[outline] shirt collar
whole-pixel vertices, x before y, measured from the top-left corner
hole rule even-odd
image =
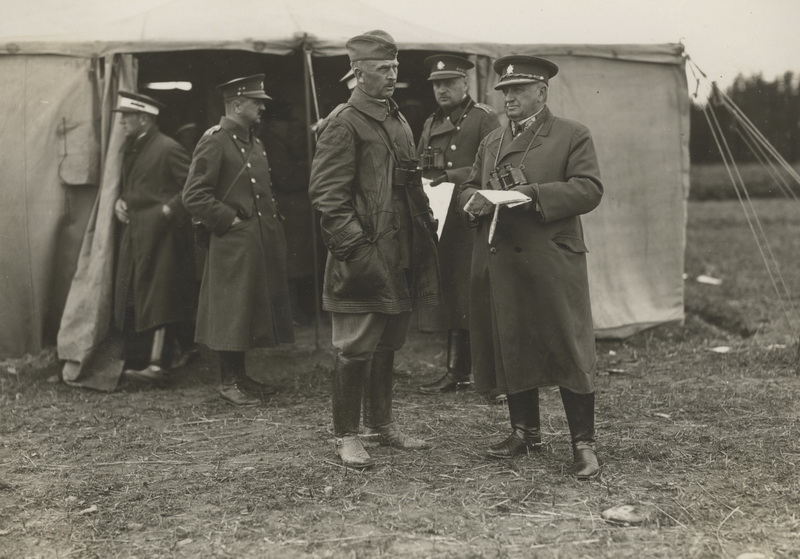
[[[522,120],[518,121],[511,121],[512,134],[515,136],[523,131],[527,130],[530,126],[536,122],[537,118],[544,110],[544,105],[538,112]]]

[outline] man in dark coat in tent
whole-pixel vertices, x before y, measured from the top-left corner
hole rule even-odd
[[[374,464],[358,436],[363,393],[365,430],[382,444],[405,449],[428,449],[428,442],[403,434],[392,419],[393,366],[395,354],[405,343],[413,309],[439,304],[440,297],[435,240],[436,228],[421,182],[411,129],[392,98],[397,77],[397,46],[390,35],[377,29],[350,39],[346,45],[357,84],[348,102],[337,107],[324,121],[311,171],[310,194],[312,202],[321,215],[321,230],[328,252],[323,291],[323,308],[332,312],[332,339],[338,352],[332,376],[332,403],[335,450],[346,467],[364,468]]]
[[[424,61],[430,72],[429,79],[439,108],[425,121],[417,150],[425,178],[432,179],[431,186],[436,186],[444,182],[451,182],[458,186],[468,178],[480,142],[490,132],[499,127],[499,119],[492,109],[486,105],[475,102],[468,93],[467,71],[475,66],[468,60],[454,55],[438,54],[429,57]],[[474,235],[458,205],[457,189],[454,188],[438,247],[438,253],[442,286],[443,304],[431,309],[424,309],[419,312],[419,328],[423,331],[447,331],[447,358],[445,375],[433,382],[419,387],[423,393],[435,394],[453,391],[459,386],[469,386],[471,372],[469,320],[469,275]]]
[[[269,99],[264,90],[264,75],[260,74],[230,81],[218,87],[225,101],[225,114],[219,124],[206,131],[196,147],[182,197],[186,208],[209,231],[209,244],[199,296],[196,340],[219,352],[221,398],[234,405],[245,406],[257,404],[260,400],[246,391],[249,384],[245,369],[245,350],[294,342],[294,337],[286,271],[286,240],[272,193],[268,158],[263,144],[255,135],[251,128],[261,121],[265,98]],[[275,391],[265,385],[261,387],[262,394]]]
[[[575,476],[585,480],[600,472],[595,450],[594,405],[596,356],[583,232],[580,216],[597,207],[604,193],[591,132],[582,124],[554,116],[546,105],[549,81],[559,70],[552,62],[532,56],[508,56],[497,60],[493,68],[501,76],[496,88],[503,92],[509,124],[490,133],[481,144],[470,176],[460,189],[459,202],[477,222],[471,274],[470,311],[473,369],[477,389],[483,392],[495,391],[507,393],[512,433],[507,439],[488,448],[489,457],[508,458],[539,448],[542,444],[539,417],[539,387],[559,386],[571,434]],[[481,189],[517,191],[531,200],[515,207],[498,207],[491,203],[478,204]]]
[[[167,369],[195,354],[192,324],[196,302],[192,235],[189,216],[181,202],[181,189],[188,171],[189,155],[178,143],[160,132],[155,121],[164,105],[150,97],[133,93],[120,92],[116,112],[121,112],[120,123],[127,138],[123,150],[121,195],[115,204],[115,215],[122,225],[116,270],[114,311],[115,321],[124,334],[125,377],[152,383],[165,380]],[[185,354],[175,355],[176,344]]]

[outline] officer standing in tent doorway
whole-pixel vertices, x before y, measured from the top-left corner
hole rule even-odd
[[[493,458],[510,458],[542,447],[539,413],[539,387],[559,386],[571,436],[575,476],[585,480],[599,473],[594,429],[596,357],[583,231],[580,216],[598,207],[603,193],[597,157],[590,132],[585,125],[553,115],[546,105],[550,80],[558,73],[558,67],[548,60],[530,56],[509,56],[498,59],[493,66],[501,78],[495,88],[502,91],[509,124],[490,133],[480,147],[470,176],[460,190],[459,203],[477,223],[472,263],[470,297],[470,326],[475,387],[482,392],[499,391],[507,393],[512,434],[486,451]],[[514,191],[530,200],[514,207],[497,207],[480,194],[482,189]]]
[[[363,394],[365,430],[382,444],[405,449],[425,449],[430,444],[402,433],[392,418],[393,366],[396,352],[405,344],[412,308],[436,305],[440,299],[435,240],[436,228],[422,185],[411,129],[392,98],[397,78],[397,46],[390,35],[377,29],[350,39],[346,45],[357,84],[348,102],[337,107],[324,121],[311,171],[310,194],[314,206],[321,214],[321,234],[329,251],[324,281],[323,308],[332,312],[332,339],[338,351],[332,375],[332,403],[335,450],[345,466],[363,468],[374,464],[358,436]]]
[[[120,124],[127,138],[123,147],[121,194],[115,204],[115,214],[122,227],[116,269],[114,315],[124,337],[125,378],[151,383],[166,380],[167,369],[187,362],[196,352],[193,341],[193,323],[196,300],[192,235],[189,216],[181,202],[181,190],[187,174],[190,160],[188,153],[176,142],[159,131],[156,120],[164,107],[159,101],[144,95],[121,91],[115,111],[120,113]],[[184,354],[174,352],[179,347]]]
[[[251,130],[261,119],[265,100],[271,98],[264,92],[264,74],[232,80],[219,86],[225,105],[225,114],[218,125],[206,131],[196,147],[183,194],[184,204],[194,218],[204,226],[208,234],[208,249],[199,296],[196,340],[218,352],[221,382],[219,392],[223,401],[240,406],[256,405],[260,400],[248,390],[270,395],[275,389],[266,385],[254,386],[245,371],[245,352],[249,349],[293,342],[294,337],[286,271],[286,244],[276,205],[272,195],[268,158],[263,144]]]
[[[425,178],[432,179],[431,187],[447,182],[459,185],[468,178],[481,140],[490,132],[499,127],[499,119],[492,109],[486,105],[475,102],[468,93],[469,84],[467,71],[475,65],[462,57],[444,54],[427,57],[424,64],[429,68],[434,96],[439,107],[425,122],[417,150]],[[419,312],[419,328],[423,331],[447,331],[447,358],[445,375],[433,382],[419,387],[423,393],[435,394],[453,391],[460,386],[469,386],[471,372],[469,318],[469,275],[474,235],[458,205],[457,190],[454,189],[438,248],[440,270],[443,293],[443,304],[431,309],[424,309]]]

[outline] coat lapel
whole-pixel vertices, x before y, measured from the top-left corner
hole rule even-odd
[[[516,153],[524,153],[527,149],[533,150],[541,145],[541,138],[549,134],[554,118],[548,107],[545,107],[535,123],[516,137],[509,141],[508,138],[511,138],[511,127],[510,122],[507,129],[506,137],[501,148],[501,153],[497,163]]]

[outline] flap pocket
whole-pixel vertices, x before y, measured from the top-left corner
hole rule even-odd
[[[560,247],[575,253],[587,253],[589,252],[583,240],[579,237],[575,236],[559,235],[552,239],[553,242]]]

